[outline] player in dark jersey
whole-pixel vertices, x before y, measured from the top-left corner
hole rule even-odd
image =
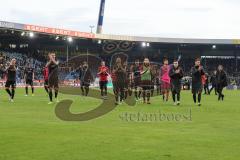
[[[210,95],[211,93],[211,92],[214,88],[215,94],[216,95],[217,95],[216,84],[216,75],[217,71],[214,71],[213,74],[210,79],[211,86],[212,86],[209,92]]]
[[[115,103],[116,105],[121,104],[122,104],[124,97],[124,89],[126,85],[126,70],[123,66],[121,58],[118,57],[116,60],[114,67],[112,73],[113,71],[113,75],[114,73],[116,77],[115,82],[115,97],[116,101]]]
[[[180,105],[180,100],[181,84],[181,80],[183,77],[183,72],[181,68],[178,63],[178,60],[174,60],[173,66],[170,68],[169,75],[171,79],[171,88],[172,96],[174,103],[174,105]],[[176,99],[176,94],[177,96],[177,102]]]
[[[55,93],[55,95],[56,102],[59,102],[58,97],[58,92],[59,88],[58,81],[58,67],[59,63],[56,59],[56,57],[55,53],[50,53],[49,56],[49,61],[46,66],[47,68],[48,66],[48,73],[49,71],[48,78],[48,89],[50,102],[47,104],[52,104],[53,102],[53,89]]]
[[[7,75],[7,80],[5,85],[5,89],[9,96],[9,100],[12,102],[14,102],[14,100],[13,100],[15,95],[16,81],[16,59],[12,59],[10,63],[10,65],[7,69],[6,71]],[[10,90],[11,87],[11,92]]]
[[[141,94],[141,88],[140,90],[141,84],[141,72],[140,68],[141,69],[139,60],[137,60],[139,59],[135,60],[135,63],[132,69],[132,73],[134,88],[135,98],[137,102],[140,98]]]
[[[93,81],[93,77],[90,69],[89,68],[88,64],[85,60],[85,62],[83,62],[83,65],[81,69],[80,67],[79,74],[79,79],[81,84],[80,85],[83,97],[84,96],[88,96],[90,83]]]
[[[225,71],[223,70],[223,66],[221,65],[219,65],[217,70],[216,77],[216,83],[218,95],[218,101],[222,100],[223,102],[224,98],[224,94],[221,92],[223,92],[223,88],[227,86],[227,75]]]
[[[126,76],[125,74],[126,78],[126,82],[125,80],[126,84],[125,82],[124,93],[124,99],[126,100],[129,94],[130,98],[132,94],[132,88],[131,83],[132,85],[131,78],[131,70],[127,63],[127,62],[126,60],[123,64],[123,68],[124,68],[126,72],[125,71]]]
[[[192,67],[191,71],[192,77],[192,91],[194,103],[196,104],[197,98],[198,100],[198,104],[196,105],[201,106],[201,97],[203,86],[202,77],[205,73],[202,66],[201,65],[200,58],[196,58],[198,59],[195,59],[195,65],[196,66]],[[197,97],[198,94],[198,99]]]
[[[32,96],[34,96],[34,88],[33,84],[34,76],[34,68],[30,65],[32,64],[27,64],[29,65],[25,68],[24,73],[24,77],[26,85],[25,88],[26,95],[24,96],[28,96],[28,86],[31,86],[32,92]]]

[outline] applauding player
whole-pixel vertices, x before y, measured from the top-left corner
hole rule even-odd
[[[205,73],[202,66],[201,65],[200,58],[196,58],[198,59],[195,59],[195,65],[196,66],[192,67],[191,71],[192,77],[192,91],[194,103],[196,104],[197,98],[198,100],[198,104],[196,105],[201,106],[201,96],[203,87],[202,78],[202,77]],[[197,96],[198,94],[198,98]]]
[[[53,102],[53,89],[55,92],[55,96],[56,102],[60,102],[58,100],[58,92],[59,88],[58,81],[58,67],[59,63],[56,59],[56,57],[55,53],[50,53],[49,56],[49,61],[46,66],[47,68],[48,66],[48,73],[49,71],[48,77],[48,81],[49,89],[48,87],[49,98],[50,102],[47,104],[52,104]]]
[[[143,63],[141,75],[141,80],[143,92],[143,103],[146,103],[146,98],[147,100],[147,104],[151,104],[150,101],[151,92],[152,80],[152,72],[149,59],[147,58],[145,58]]]
[[[5,89],[9,96],[9,100],[12,102],[14,102],[15,91],[16,85],[16,59],[12,59],[10,63],[10,65],[7,69],[6,71],[7,73],[7,80],[5,85]],[[11,90],[10,92],[10,88],[11,86]]]
[[[114,65],[112,73],[115,75],[115,84],[114,88],[115,92],[114,91],[115,95],[115,98],[116,102],[115,103],[116,105],[121,104],[122,104],[122,103],[124,99],[124,88],[126,84],[125,85],[126,81],[126,70],[123,66],[121,58],[118,57],[116,60],[115,65]]]
[[[169,75],[171,79],[171,86],[172,96],[174,103],[174,105],[180,105],[180,100],[181,84],[181,80],[183,77],[183,72],[181,68],[181,66],[180,68],[177,60],[174,60],[173,66],[170,70]],[[176,94],[177,96],[177,103],[176,100]]]
[[[99,84],[101,92],[101,95],[103,99],[106,99],[107,97],[107,91],[108,77],[109,73],[108,72],[108,68],[105,64],[105,61],[103,61],[102,60],[101,65],[98,70],[99,70],[98,74],[99,78]]]
[[[84,60],[83,65],[80,69],[79,72],[79,78],[81,85],[80,83],[81,87],[82,95],[84,96],[88,96],[90,83],[93,81],[93,77],[90,69],[87,62],[85,61]]]
[[[223,92],[223,88],[227,86],[227,77],[226,73],[223,69],[223,66],[221,65],[219,65],[218,68],[216,75],[216,80],[217,88],[216,86],[218,95],[218,101],[222,100],[223,102],[224,98],[224,94],[221,92]]]
[[[216,84],[216,75],[217,71],[214,71],[213,74],[210,79],[211,85],[212,86],[209,92],[210,95],[211,93],[211,92],[214,88],[215,94],[216,95],[217,95]]]
[[[28,86],[31,86],[32,92],[32,96],[34,96],[34,88],[33,84],[34,76],[34,70],[32,66],[30,65],[32,64],[27,64],[29,65],[25,68],[24,73],[24,77],[26,85],[25,88],[26,95],[24,96],[28,96]]]
[[[169,59],[165,58],[163,60],[163,67],[162,65],[160,73],[161,77],[161,88],[163,96],[163,100],[166,101],[168,101],[170,88],[171,88],[170,83],[170,79],[169,74],[170,66],[168,64],[168,60]]]
[[[140,86],[141,88],[141,76],[140,63],[138,59],[134,61],[136,62],[135,63],[133,67],[132,68],[132,73],[134,88],[134,92],[136,101],[138,101],[139,100],[141,95],[141,91]]]

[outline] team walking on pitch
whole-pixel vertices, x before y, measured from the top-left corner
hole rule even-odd
[[[158,66],[152,64],[147,57],[141,64],[137,58],[133,65],[129,65],[119,57],[118,57],[111,68],[107,67],[104,61],[102,61],[98,70],[97,74],[99,78],[99,85],[102,99],[107,100],[108,84],[108,77],[111,76],[113,88],[113,92],[115,96],[115,104],[117,105],[122,104],[124,100],[126,100],[128,96],[132,96],[134,92],[135,101],[139,101],[142,96],[143,103],[151,104],[150,100],[153,95],[156,87],[157,95],[161,92],[164,101],[168,101],[170,92],[171,90],[174,105],[180,105],[181,92],[182,86],[182,79],[184,75],[183,71],[179,64],[179,60],[174,60],[173,64],[169,65],[168,59],[164,58],[162,67],[158,69]],[[49,97],[49,104],[53,104],[53,97],[59,102],[58,98],[59,84],[59,75],[58,71],[59,67],[59,62],[57,61],[55,53],[49,53],[49,60],[43,70],[44,82],[44,88]],[[192,90],[193,100],[196,105],[201,106],[202,93],[203,87],[205,90],[206,74],[199,58],[195,58],[195,65],[191,68],[192,86]],[[208,93],[215,89],[215,94],[218,94],[218,100],[224,100],[223,88],[227,86],[227,77],[222,65],[219,65],[217,70],[211,78],[212,87]],[[6,79],[5,89],[9,96],[9,100],[13,103],[15,94],[16,82],[16,59],[12,59],[9,66],[5,69],[6,75]],[[83,62],[83,64],[79,69],[79,78],[81,91],[83,96],[88,96],[89,92],[89,86],[94,80],[92,73],[87,62]],[[34,79],[34,69],[29,63],[24,70],[25,87],[26,97],[29,93],[28,88],[30,85],[32,92],[32,96],[34,96],[34,87],[33,83]]]
[[[139,60],[135,60],[134,66],[127,67],[126,62],[122,62],[122,59],[118,57],[115,62],[112,68],[111,76],[113,85],[113,91],[115,95],[115,104],[121,104],[126,99],[128,95],[131,96],[133,91],[137,102],[140,99],[142,94],[143,103],[151,104],[150,99],[153,95],[154,90],[154,86],[156,86],[158,95],[160,89],[163,96],[163,101],[168,101],[170,92],[171,90],[174,105],[180,105],[180,101],[182,85],[182,79],[184,75],[183,71],[179,64],[178,60],[174,60],[173,64],[171,65],[168,64],[168,59],[166,58],[163,59],[163,65],[160,69],[160,75],[155,66],[151,64],[148,58],[145,58],[141,66]],[[202,91],[204,86],[206,82],[206,74],[200,61],[200,58],[195,58],[195,65],[191,68],[192,84],[192,90],[193,100],[196,105],[201,106]],[[213,87],[215,87],[218,94],[218,100],[223,100],[224,96],[222,92],[223,88],[227,86],[227,77],[222,65],[219,65],[218,69],[214,75],[214,79]],[[100,81],[99,83],[103,99],[106,99],[107,89],[107,77],[109,74],[108,68],[105,66],[105,62],[102,62],[102,66],[100,68],[98,73]],[[104,88],[105,92],[102,92]]]

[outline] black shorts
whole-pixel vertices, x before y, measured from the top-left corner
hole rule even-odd
[[[192,84],[192,92],[193,94],[197,94],[202,92],[203,86],[202,84]]]
[[[81,81],[81,82],[80,86],[83,87],[89,87],[90,86],[90,82]]]
[[[48,83],[49,88],[59,88],[58,81],[58,79],[50,79],[49,78]]]
[[[141,82],[141,86],[143,90],[151,90],[152,88],[152,82],[149,80],[145,80]]]
[[[175,84],[171,83],[171,91],[175,93],[180,93],[181,91],[181,84]]]
[[[8,88],[12,87],[10,88],[16,88],[16,81],[6,81],[5,87]]]
[[[27,79],[26,81],[26,85],[30,85],[33,86],[33,80]]]
[[[101,90],[107,87],[108,81],[99,81],[99,85]]]

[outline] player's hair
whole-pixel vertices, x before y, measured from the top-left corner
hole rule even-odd
[[[151,62],[150,62],[149,58],[145,57],[144,60],[145,61],[146,58],[149,62],[147,63],[150,67]],[[142,63],[145,64],[144,62]]]
[[[198,57],[196,58],[195,59],[195,63],[197,61],[201,61],[201,59],[202,58]]]
[[[122,61],[120,57],[117,57],[116,60],[116,64],[119,63],[123,62]]]
[[[14,58],[12,59],[11,59],[10,63],[11,65],[14,60],[16,63],[16,59]]]
[[[174,59],[173,63],[174,62],[178,62],[178,59]]]
[[[167,57],[163,57],[163,62],[167,61],[169,59]]]

